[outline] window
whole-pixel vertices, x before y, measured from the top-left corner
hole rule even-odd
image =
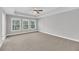
[[[31,28],[35,28],[35,24],[34,21],[31,21]]]
[[[28,20],[27,19],[23,19],[22,22],[22,29],[28,29]]]
[[[13,18],[11,21],[11,25],[12,31],[20,30],[21,26],[21,20],[16,18],[17,19]]]
[[[16,18],[12,18],[11,21],[11,31],[20,31],[27,30],[25,31],[35,30],[36,28],[36,20],[32,20],[24,19]]]
[[[30,27],[31,29],[35,29],[36,27],[36,21],[35,20],[31,20],[30,23]]]

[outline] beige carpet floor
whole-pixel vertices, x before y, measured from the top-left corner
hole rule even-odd
[[[31,33],[19,35],[9,37],[5,40],[3,45],[0,49],[0,51],[79,51],[79,42],[72,41],[67,39],[60,38],[55,36],[50,35],[38,32],[34,32],[36,33]]]

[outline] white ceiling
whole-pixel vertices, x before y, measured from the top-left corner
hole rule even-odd
[[[33,16],[33,13],[32,12],[33,12],[33,9],[34,7],[3,7],[4,11],[8,14],[10,14],[10,15],[16,15],[14,12],[17,11],[24,14],[26,14],[24,16]],[[76,9],[76,7],[36,7],[37,9],[42,9],[43,10],[43,12],[42,11],[39,17],[41,17],[47,15],[47,14],[55,14],[55,13],[62,12],[62,11],[66,11],[66,10],[72,10],[72,9]],[[18,16],[19,14],[17,14]],[[23,16],[23,15],[22,16]]]

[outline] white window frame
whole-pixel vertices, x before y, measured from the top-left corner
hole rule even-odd
[[[30,28],[28,29],[32,30],[36,30],[36,20],[29,20],[29,21]],[[35,23],[35,28],[31,28],[31,21],[34,21]]]
[[[22,19],[22,30],[29,30],[29,20],[27,19]],[[28,29],[24,29],[23,26],[23,21],[28,21]]]
[[[21,19],[19,18],[11,18],[11,31],[13,32],[17,31],[21,31]],[[13,24],[13,20],[19,20],[20,22],[20,29],[18,30],[13,30],[12,26]]]

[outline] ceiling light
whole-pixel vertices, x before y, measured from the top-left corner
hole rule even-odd
[[[34,16],[39,16],[43,10],[41,9],[33,8],[33,12],[32,12]]]

